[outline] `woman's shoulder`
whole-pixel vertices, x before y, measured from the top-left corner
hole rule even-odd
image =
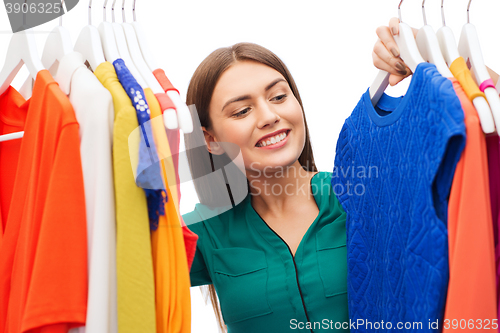
[[[188,227],[190,229],[195,232],[201,228],[202,228],[203,224],[210,224],[213,226],[221,224],[221,222],[231,220],[238,215],[236,211],[239,205],[234,206],[213,207],[200,203],[196,203],[194,209],[190,212],[182,215],[183,220]]]
[[[322,206],[326,209],[335,211],[344,212],[344,210],[336,194],[332,185],[332,179],[334,176],[334,172],[325,171],[321,171],[314,175],[311,181],[311,187],[313,194],[318,200]]]
[[[321,195],[332,195],[332,187],[331,182],[333,175],[333,173],[328,171],[320,171],[316,173],[312,177],[311,181],[311,185],[313,192],[316,191],[320,190]]]
[[[317,177],[322,180],[320,181],[330,180],[333,176],[333,172],[327,171],[319,171],[312,177]]]

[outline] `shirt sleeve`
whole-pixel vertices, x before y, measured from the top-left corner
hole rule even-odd
[[[195,233],[198,237],[195,254],[192,263],[190,270],[190,274],[191,286],[197,286],[209,284],[212,284],[212,280],[207,267],[205,259],[205,254],[203,250],[203,245],[206,241],[204,236],[206,235],[205,228],[203,221],[201,221],[194,223],[190,223],[193,214],[199,215],[194,212],[183,215],[184,222],[186,223],[188,229]]]
[[[22,327],[23,332],[37,328],[44,332],[64,332],[65,324],[76,324],[77,326],[85,324],[85,319],[87,308],[88,284],[87,259],[87,232],[84,187],[79,146],[79,128],[77,123],[64,126],[58,139],[58,145],[50,176],[36,250],[36,257],[33,267]]]

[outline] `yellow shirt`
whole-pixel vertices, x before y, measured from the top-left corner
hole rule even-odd
[[[156,332],[155,298],[153,268],[147,204],[144,190],[136,185],[132,167],[128,144],[130,135],[139,135],[139,131],[134,131],[139,126],[135,109],[117,77],[113,66],[109,61],[101,64],[96,68],[94,73],[102,84],[112,95],[115,113],[113,133],[113,162],[116,206],[117,240],[116,255],[117,263],[118,328],[120,333],[152,333]],[[140,141],[138,136],[136,142]]]
[[[165,216],[160,216],[157,230],[151,232],[151,237],[154,269],[156,285],[156,316],[158,333],[168,333],[191,332],[191,314],[190,281],[183,235],[181,227],[179,211],[177,207],[178,200],[177,195],[177,187],[175,181],[175,172],[160,106],[151,89],[144,89],[147,102],[149,106],[154,139],[158,151],[159,159],[162,163],[163,178],[165,182],[168,199],[165,205]]]
[[[459,57],[450,65],[450,70],[454,76],[458,81],[462,87],[470,101],[472,101],[478,97],[485,97],[485,93],[481,92],[478,86],[473,79],[464,59],[465,58]]]

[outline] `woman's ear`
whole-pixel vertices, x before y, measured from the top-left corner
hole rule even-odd
[[[222,155],[224,152],[224,150],[212,133],[209,131],[203,126],[202,125],[202,129],[204,134],[205,142],[207,146],[207,150],[212,154],[217,155]]]

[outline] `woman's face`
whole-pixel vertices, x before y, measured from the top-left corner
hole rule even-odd
[[[292,92],[285,78],[277,71],[270,67],[254,61],[241,61],[234,64],[223,73],[215,87],[209,108],[209,114],[213,127],[204,133],[207,144],[211,141],[235,144],[240,148],[244,162],[246,171],[254,171],[285,166],[291,165],[297,161],[305,146],[305,126],[302,108]],[[212,149],[212,153],[219,154],[224,151],[220,148]]]

